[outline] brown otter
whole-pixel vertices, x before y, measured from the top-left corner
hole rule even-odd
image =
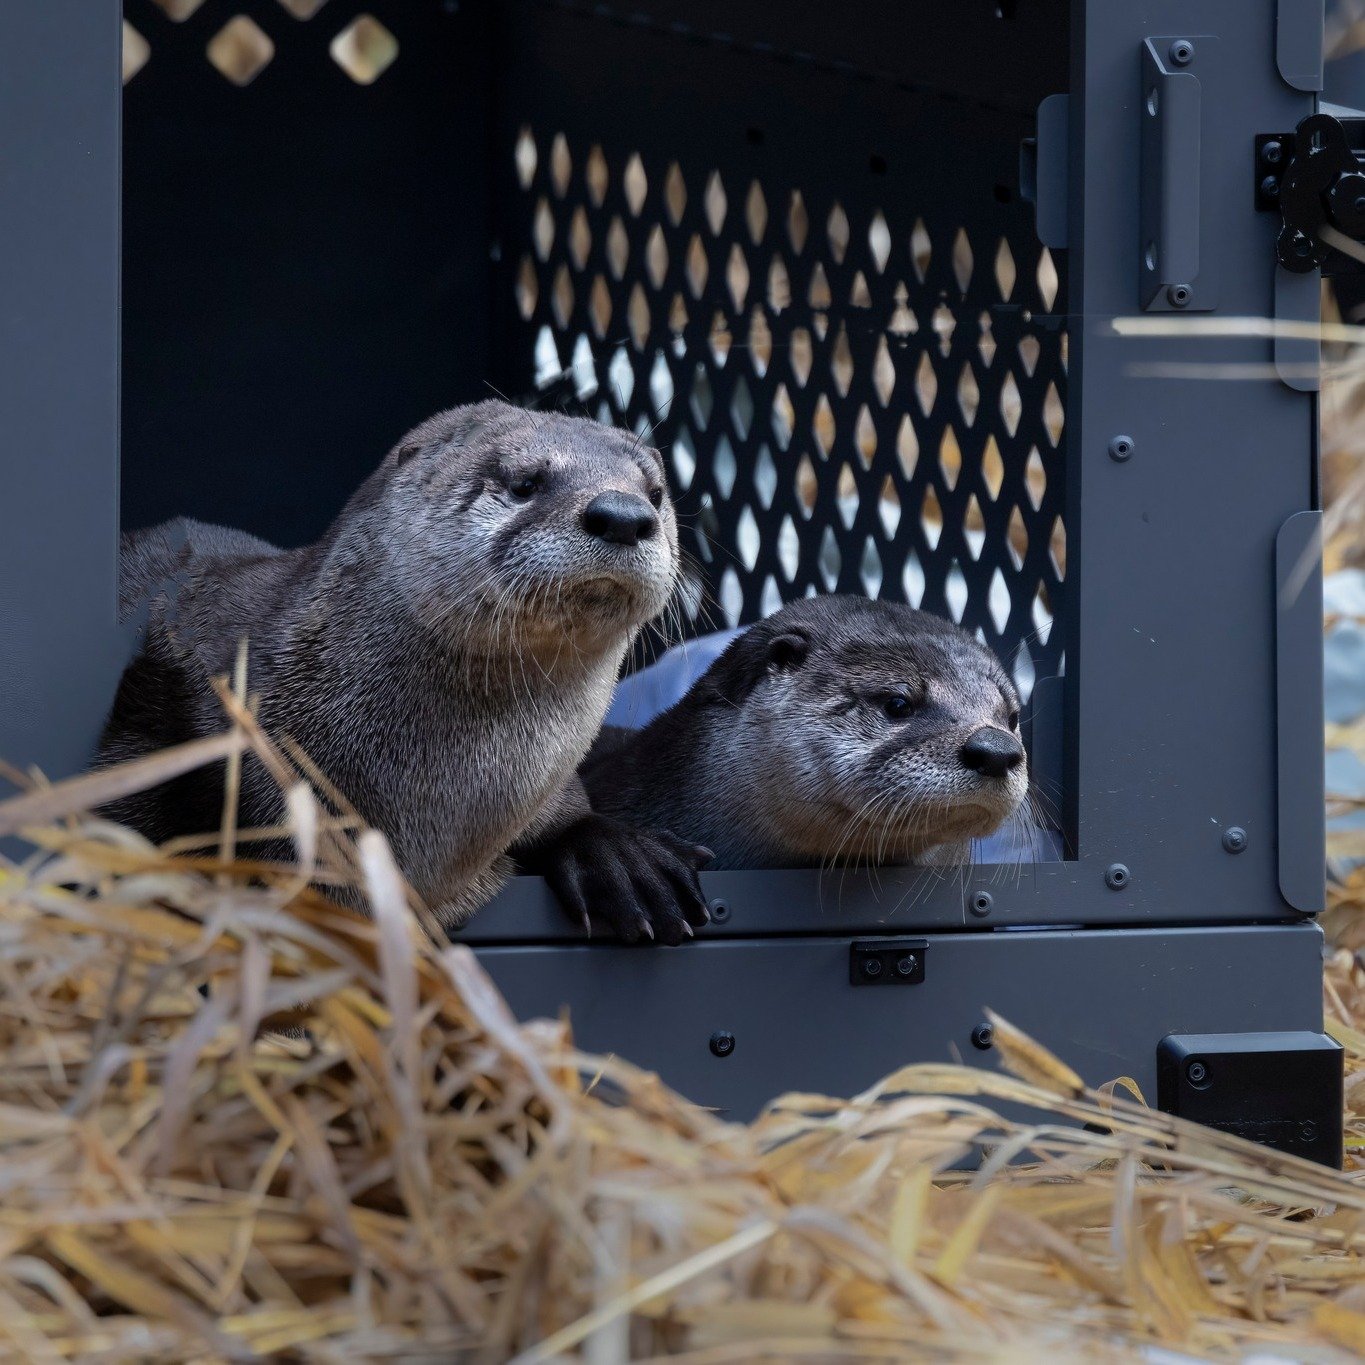
[[[719,867],[794,866],[843,859],[928,864],[965,860],[970,839],[987,835],[1013,814],[1027,793],[1027,761],[1018,733],[1020,703],[1014,686],[995,656],[960,627],[905,605],[834,594],[794,602],[737,638],[678,703],[639,731],[605,731],[581,771],[594,809],[709,845]]]
[[[225,720],[207,678],[229,671],[242,636],[250,641],[250,682],[266,732],[293,737],[368,821],[387,833],[405,876],[448,925],[456,925],[494,893],[509,870],[508,852],[545,869],[577,912],[585,868],[611,874],[591,906],[625,937],[680,941],[707,917],[695,871],[705,854],[666,835],[645,835],[590,811],[575,772],[602,720],[623,656],[640,628],[666,606],[679,571],[676,528],[659,453],[629,434],[576,418],[534,414],[492,401],[439,413],[403,438],[315,544],[285,551],[237,531],[181,520],[129,535],[123,543],[121,593],[125,609],[156,593],[142,647],[121,680],[99,751],[103,764],[221,730]],[[190,774],[117,804],[109,813],[158,840],[217,827],[222,801],[221,768]],[[271,826],[282,817],[282,797],[267,772],[249,760],[243,772],[240,812],[242,826]]]

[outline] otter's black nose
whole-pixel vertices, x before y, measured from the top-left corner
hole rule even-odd
[[[613,544],[635,546],[640,540],[652,537],[658,529],[659,519],[653,507],[643,498],[618,491],[607,491],[594,498],[582,512],[582,526],[588,534]]]
[[[1024,750],[1019,741],[1005,731],[996,727],[988,726],[977,730],[970,735],[960,751],[960,759],[966,768],[991,777],[1001,777],[1020,764],[1024,758]]]

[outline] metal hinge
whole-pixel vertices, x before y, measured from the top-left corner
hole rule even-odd
[[[1288,272],[1304,275],[1318,268],[1325,277],[1365,273],[1365,188],[1365,116],[1340,118],[1328,113],[1316,113],[1302,120],[1293,133],[1259,134],[1255,140],[1255,204],[1258,211],[1279,212],[1281,223],[1275,251],[1279,263]]]

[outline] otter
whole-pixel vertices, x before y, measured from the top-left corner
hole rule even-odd
[[[678,573],[677,529],[659,453],[628,432],[490,401],[438,413],[401,439],[316,543],[287,551],[235,530],[182,520],[129,534],[121,546],[121,608],[152,599],[141,649],[123,673],[96,759],[106,764],[222,730],[225,716],[207,680],[230,671],[241,637],[249,641],[249,684],[265,732],[294,739],[367,821],[387,834],[401,870],[447,927],[456,927],[498,890],[516,859],[547,874],[569,909],[604,919],[624,938],[679,942],[707,919],[696,871],[707,854],[671,836],[643,833],[591,810],[574,772],[599,728],[624,656],[638,633],[670,600]],[[106,813],[157,840],[217,828],[223,799],[221,763],[116,803]],[[250,758],[243,766],[239,818],[243,827],[269,827],[283,819],[283,797],[265,769]]]
[[[1019,735],[1019,698],[1009,676],[993,654],[959,626],[906,605],[830,594],[793,602],[736,638],[681,700],[638,732],[609,728],[600,738],[580,771],[594,809],[708,845],[719,868],[813,865],[843,859],[944,866],[967,858],[970,839],[990,834],[1016,811],[1028,791],[1027,759]]]

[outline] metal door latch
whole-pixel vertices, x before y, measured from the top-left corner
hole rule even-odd
[[[850,947],[850,984],[856,986],[879,985],[910,985],[925,981],[925,961],[928,944],[926,939],[889,938],[854,941]]]
[[[1255,137],[1256,209],[1280,213],[1281,225],[1275,251],[1279,262],[1289,273],[1304,274],[1318,268],[1326,276],[1365,273],[1365,248],[1352,246],[1365,241],[1365,149],[1365,124],[1365,117],[1338,118],[1325,112],[1304,118],[1293,133],[1262,134]]]

